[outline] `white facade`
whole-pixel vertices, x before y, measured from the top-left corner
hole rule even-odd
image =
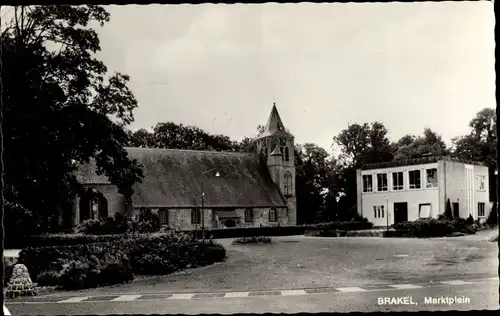
[[[477,164],[467,164],[445,159],[427,163],[361,170],[357,171],[358,203],[358,213],[366,218],[376,226],[390,226],[396,222],[416,220],[420,218],[436,217],[445,212],[446,204],[449,198],[452,208],[453,217],[468,218],[470,213],[474,219],[486,220],[491,208],[491,203],[489,203],[488,168]]]

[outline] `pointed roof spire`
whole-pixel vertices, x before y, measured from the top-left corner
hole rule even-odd
[[[281,119],[277,109],[275,103],[273,103],[273,106],[267,123],[264,130],[264,134],[270,135],[277,131],[283,131],[284,129],[284,125]]]

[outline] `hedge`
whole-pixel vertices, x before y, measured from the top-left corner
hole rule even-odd
[[[442,219],[421,219],[414,221],[408,221],[395,224],[390,227],[395,231],[386,234],[387,237],[418,237],[422,238],[429,237],[443,237],[456,232],[467,234],[473,234],[477,231],[475,226],[468,223],[467,220],[460,218],[456,218],[452,220]]]
[[[94,243],[116,241],[127,237],[123,234],[103,235],[97,235],[75,234],[45,234],[43,235],[25,236],[14,241],[9,241],[8,244],[7,249],[20,249],[28,247],[64,246],[87,244]]]
[[[169,234],[160,234],[134,235],[127,238],[113,241],[64,246],[29,247],[21,251],[18,261],[26,265],[32,278],[40,284],[47,285],[56,285],[64,289],[79,289],[120,283],[132,280],[135,274],[166,274],[186,268],[206,265],[225,260],[226,252],[222,246],[214,243],[201,244],[187,236],[171,233]]]
[[[271,244],[273,243],[271,237],[255,236],[253,237],[241,237],[233,241],[233,244]]]

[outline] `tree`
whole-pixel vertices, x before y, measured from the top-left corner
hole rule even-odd
[[[395,159],[398,160],[403,159],[420,158],[426,156],[442,156],[448,154],[448,150],[445,144],[440,135],[433,131],[429,128],[425,128],[423,136],[417,137],[410,135],[406,135],[397,142],[397,150],[395,154]]]
[[[382,123],[378,122],[374,122],[370,124],[366,123],[362,124],[351,124],[337,135],[333,139],[333,149],[339,151],[338,163],[342,168],[337,170],[338,176],[336,180],[342,190],[339,193],[340,198],[337,206],[339,210],[338,214],[340,219],[345,220],[350,220],[356,215],[357,193],[356,169],[361,168],[364,164],[371,163],[384,162],[393,160],[393,148],[388,138],[388,131]]]
[[[82,6],[59,5],[54,6],[14,7],[14,19],[1,35],[4,130],[4,143],[5,181],[13,193],[6,197],[11,205],[16,205],[33,213],[41,215],[45,227],[55,224],[60,215],[83,188],[76,180],[74,173],[80,163],[89,162],[93,157],[96,161],[98,174],[105,174],[126,198],[130,199],[133,185],[142,180],[142,170],[136,161],[130,159],[123,147],[129,141],[124,127],[133,121],[133,111],[138,105],[131,91],[127,88],[128,76],[118,73],[109,75],[105,66],[95,55],[100,49],[98,34],[88,24],[95,23],[102,26],[109,21],[109,14],[101,7],[92,5]]]

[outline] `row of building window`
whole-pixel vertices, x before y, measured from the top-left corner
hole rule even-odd
[[[427,218],[431,217],[431,204],[427,203],[423,204],[419,204],[419,218]],[[383,218],[385,217],[384,210],[384,205],[376,205],[378,206],[373,206],[374,218]],[[483,202],[478,202],[477,207],[478,213],[478,217],[484,217],[486,216],[485,211],[485,203]],[[459,217],[459,212],[458,203],[453,203],[453,217]]]
[[[409,182],[408,189],[421,189],[422,185],[421,170],[410,170],[408,173]],[[399,171],[397,172],[392,172],[392,191],[399,191],[404,190],[405,186],[404,177],[404,171]],[[388,173],[376,173],[376,186],[377,192],[384,192],[389,191],[388,177]],[[426,169],[426,178],[425,184],[426,188],[436,188],[438,185],[437,168],[433,168],[429,169]],[[363,184],[363,192],[374,192],[373,175],[371,174],[362,176]]]
[[[199,225],[201,222],[201,213],[200,209],[191,209],[191,225]],[[158,209],[158,215],[160,219],[160,223],[163,225],[168,225],[169,221],[168,210],[166,209]],[[278,214],[275,208],[271,208],[268,214],[268,218],[269,222],[278,222]],[[245,209],[244,216],[245,222],[253,222],[254,218],[254,213],[253,209]]]
[[[408,189],[413,190],[422,188],[422,183],[421,170],[410,170],[408,173]],[[438,177],[437,168],[425,169],[425,188],[438,188]],[[392,187],[391,191],[400,191],[405,189],[404,172],[400,171],[398,172],[392,172]],[[389,191],[388,178],[388,173],[376,173],[376,192],[384,192]],[[374,192],[373,175],[369,175],[363,175],[362,178],[363,192]],[[478,184],[478,190],[485,190],[485,176],[477,176]]]

